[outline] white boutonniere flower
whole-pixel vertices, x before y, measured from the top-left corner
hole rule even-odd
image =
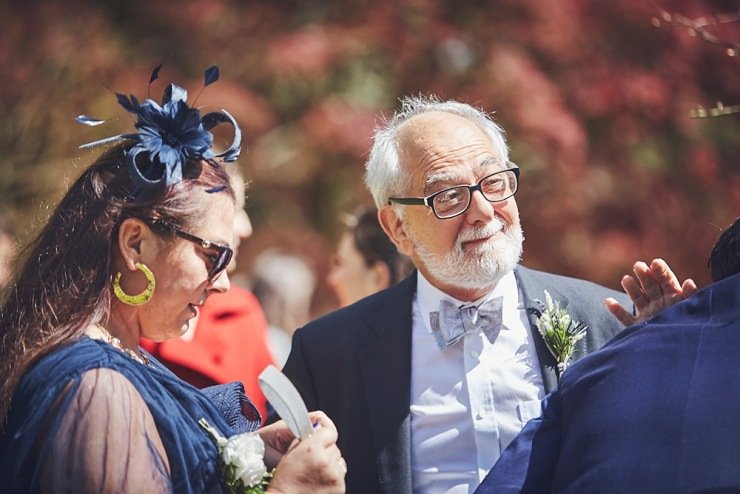
[[[223,436],[202,417],[198,423],[211,435],[217,446],[221,457],[223,481],[231,494],[263,494],[267,488],[274,471],[268,472],[263,460],[265,451],[264,442],[258,434],[253,432],[234,435],[228,438]]]
[[[557,375],[559,380],[573,355],[576,343],[586,335],[587,325],[573,319],[565,309],[560,308],[559,303],[553,301],[548,291],[545,291],[545,309],[535,323],[545,342],[547,347],[556,360],[557,364]]]

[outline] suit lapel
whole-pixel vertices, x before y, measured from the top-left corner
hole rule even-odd
[[[523,301],[528,318],[536,349],[544,384],[545,392],[549,393],[557,387],[556,361],[546,345],[536,326],[536,322],[544,309],[544,290],[548,291],[554,300],[559,302],[562,308],[567,308],[568,298],[552,286],[546,286],[536,272],[519,265],[514,271],[523,297]]]
[[[376,337],[357,349],[357,353],[371,425],[371,435],[376,455],[380,485],[384,493],[411,494],[410,447],[410,407],[412,303],[416,287],[416,272],[398,285],[386,291],[377,306],[380,310],[374,318],[368,322],[369,329]]]

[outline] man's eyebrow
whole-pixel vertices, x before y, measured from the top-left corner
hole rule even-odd
[[[456,175],[447,171],[441,171],[441,172],[430,174],[426,179],[424,183],[424,193],[427,193],[430,187],[440,182],[451,182],[456,179]],[[477,166],[478,170],[486,171],[493,167],[503,169],[507,166],[502,166],[497,158],[492,156],[488,156],[481,159]]]
[[[503,169],[506,166],[502,166],[499,162],[499,160],[492,156],[489,156],[484,158],[479,162],[478,167],[480,169],[486,170],[491,167],[495,167]]]
[[[441,182],[453,182],[457,177],[456,175],[447,171],[441,171],[443,172],[434,173],[430,175],[425,179],[423,191],[426,195],[429,189],[433,186]]]

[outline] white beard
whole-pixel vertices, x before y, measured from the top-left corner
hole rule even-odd
[[[463,231],[456,240],[453,248],[450,252],[442,254],[433,253],[412,234],[410,236],[416,251],[424,266],[432,277],[446,284],[460,289],[475,290],[492,289],[502,277],[514,269],[522,255],[523,235],[520,224],[507,225],[495,217],[491,222],[482,227],[473,228]],[[482,244],[465,252],[462,246],[464,242],[490,237],[503,230],[503,235],[498,235]]]

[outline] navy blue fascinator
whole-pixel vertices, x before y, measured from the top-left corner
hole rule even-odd
[[[161,105],[149,98],[140,104],[136,96],[116,93],[118,102],[124,109],[138,117],[134,126],[138,132],[118,135],[81,145],[83,149],[125,140],[135,141],[134,145],[126,151],[126,160],[132,180],[139,188],[149,188],[172,185],[182,180],[184,164],[189,160],[204,160],[217,159],[223,162],[234,162],[241,152],[241,131],[233,116],[224,109],[201,115],[198,109],[187,106],[187,91],[173,83],[165,89]],[[234,142],[225,150],[215,154],[212,148],[214,138],[209,130],[222,123],[230,124],[234,130]],[[216,65],[205,70],[204,88],[219,79],[219,70]],[[79,123],[89,126],[98,126],[106,121],[80,114],[76,119]],[[161,64],[152,71],[149,85],[159,78]],[[143,152],[147,159],[136,161]]]

